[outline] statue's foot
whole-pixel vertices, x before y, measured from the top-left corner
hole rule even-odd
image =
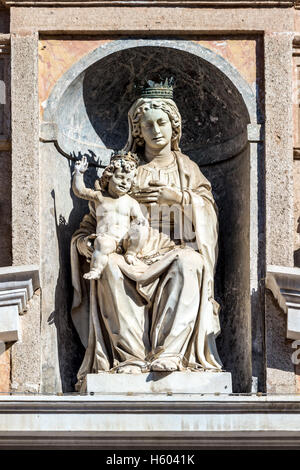
[[[179,362],[178,358],[173,358],[169,357],[171,358],[163,358],[154,360],[151,364],[150,369],[153,371],[165,372],[170,371],[174,371],[179,370]]]
[[[140,367],[136,365],[124,365],[117,368],[116,373],[136,374],[140,374],[142,372],[141,367]]]
[[[95,270],[91,270],[91,271],[83,275],[83,278],[89,280],[96,280],[100,279],[101,275],[101,272]]]

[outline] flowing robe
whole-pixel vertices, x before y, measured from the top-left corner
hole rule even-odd
[[[194,370],[213,369],[220,370],[222,366],[214,341],[220,330],[218,315],[219,306],[214,299],[214,269],[216,261],[218,228],[217,213],[209,182],[203,175],[196,164],[180,152],[174,152],[175,158],[173,166],[159,170],[158,178],[169,185],[177,186],[183,194],[180,212],[185,216],[180,241],[172,239],[161,227],[151,227],[148,241],[144,246],[137,266],[129,266],[122,255],[114,253],[109,256],[109,261],[99,281],[90,281],[89,285],[81,276],[88,266],[78,254],[77,245],[78,241],[94,232],[96,226],[95,211],[90,203],[90,213],[83,218],[79,228],[73,235],[71,246],[72,279],[74,290],[72,317],[80,338],[86,349],[84,360],[78,374],[78,388],[80,388],[86,374],[114,370],[121,364],[137,364],[145,371],[149,370],[150,362],[159,357],[176,357],[179,370],[189,367]],[[137,189],[145,188],[153,178],[151,165],[147,164],[138,168]],[[155,206],[151,205],[150,216],[155,217]],[[172,217],[173,231],[177,226],[176,218]]]

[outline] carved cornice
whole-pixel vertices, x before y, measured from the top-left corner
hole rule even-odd
[[[0,268],[0,341],[3,342],[17,341],[19,338],[19,322],[18,317],[26,311],[28,302],[32,297],[35,290],[39,288],[39,271],[38,266],[32,265],[27,266],[12,266]]]
[[[10,34],[0,34],[0,53],[5,53],[5,52],[10,50]],[[6,50],[1,50],[4,49]]]
[[[266,284],[266,288],[270,290],[272,293],[282,311],[287,315],[287,330],[286,337],[289,339],[300,339],[300,269],[298,268],[278,266],[267,266]]]
[[[71,6],[80,6],[84,7],[93,6],[99,6],[103,7],[107,6],[126,7],[197,7],[216,7],[233,8],[253,7],[257,8],[261,7],[268,8],[274,7],[283,8],[293,7],[300,8],[300,0],[296,1],[286,0],[112,0],[108,1],[102,0],[82,0],[78,1],[74,0],[64,0],[60,1],[50,0],[0,0],[0,4],[7,8],[12,6],[33,7],[49,7],[54,6],[58,7]]]

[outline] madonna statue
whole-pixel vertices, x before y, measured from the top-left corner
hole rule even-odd
[[[90,202],[90,213],[85,215],[78,230],[72,236],[71,253],[72,279],[74,290],[72,318],[86,352],[78,376],[77,390],[81,388],[86,374],[104,372],[135,374],[151,371],[221,370],[222,366],[214,341],[220,330],[218,315],[219,306],[214,299],[214,271],[216,262],[218,229],[217,210],[211,191],[211,186],[196,164],[180,151],[181,117],[172,95],[172,86],[152,83],[144,89],[141,96],[131,107],[128,113],[129,135],[125,150],[137,153],[140,158],[134,189],[131,194],[140,204],[150,223],[149,236],[142,249],[137,263],[133,266],[127,264],[122,254],[111,253],[100,280],[85,281],[82,275],[90,269],[88,263],[93,249],[91,239],[95,233],[96,221],[95,209]]]

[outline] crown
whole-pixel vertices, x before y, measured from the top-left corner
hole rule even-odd
[[[122,160],[126,162],[130,162],[135,163],[136,167],[138,165],[139,161],[139,157],[134,153],[129,151],[127,152],[123,150],[119,150],[112,152],[110,161],[111,163],[114,161],[118,160]]]
[[[151,80],[148,80],[146,84],[142,89],[141,94],[141,98],[162,98],[173,99],[173,89],[174,79],[172,76],[170,79],[166,78],[164,82],[163,80],[159,83],[157,83]]]

